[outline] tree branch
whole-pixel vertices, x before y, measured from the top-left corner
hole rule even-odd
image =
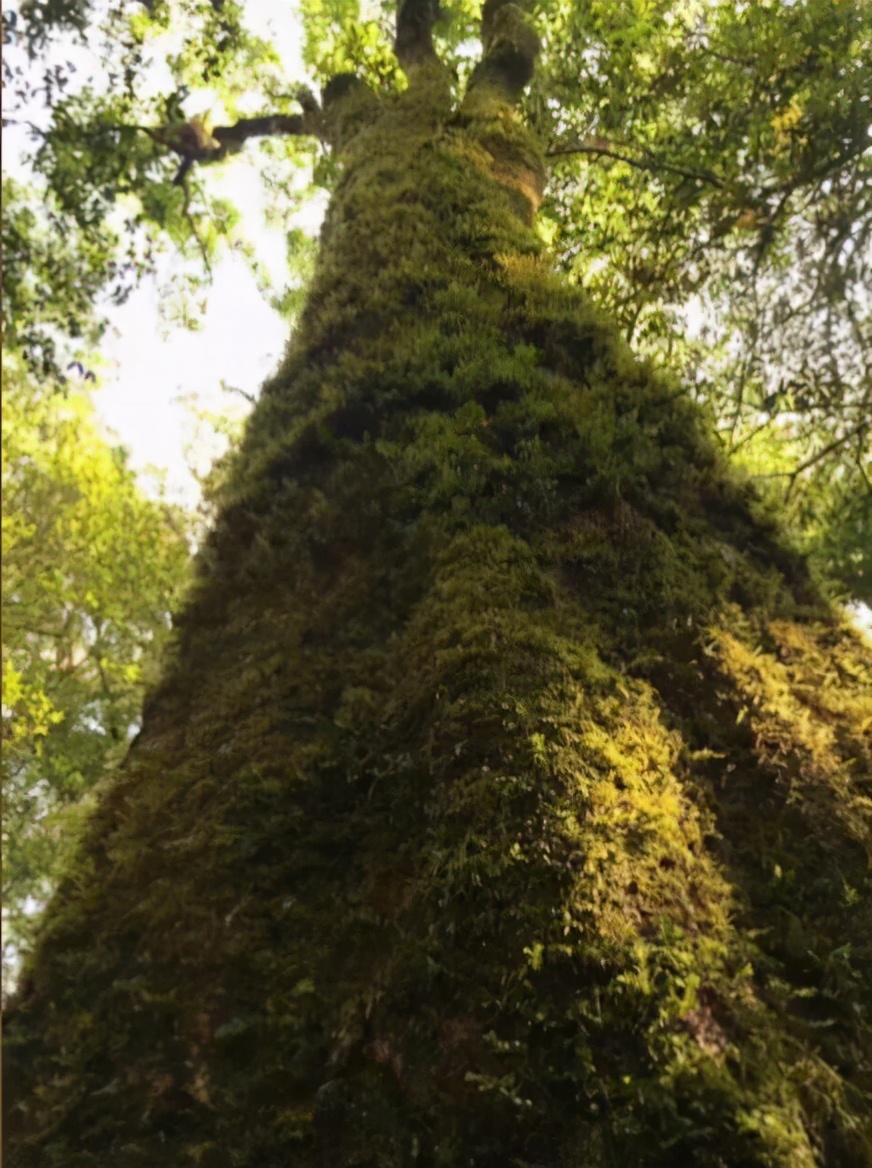
[[[185,122],[158,128],[134,127],[147,134],[158,144],[176,153],[181,158],[181,165],[174,181],[176,185],[182,185],[189,170],[195,164],[207,164],[223,160],[230,154],[238,152],[249,138],[272,136],[322,136],[322,120],[320,107],[311,95],[307,92],[297,98],[304,107],[301,114],[276,114],[242,119],[231,125],[207,129],[202,120],[194,117]]]
[[[556,157],[577,154],[586,154],[606,157],[623,162],[635,168],[654,172],[663,171],[674,173],[685,178],[707,183],[718,188],[723,188],[724,184],[713,172],[696,170],[650,159],[638,158],[621,152],[605,139],[589,139],[565,148],[552,149],[546,152],[546,157]]]
[[[232,126],[219,127],[212,131],[212,136],[228,151],[240,149],[246,140],[253,137],[298,135],[317,135],[317,126],[313,124],[314,119],[305,113],[297,115],[269,115],[251,118],[241,119]]]
[[[539,39],[527,12],[531,0],[485,0],[482,10],[481,31],[484,53],[470,80],[469,94],[478,88],[495,90],[511,103],[517,102],[534,75],[535,63],[540,50]]]
[[[400,64],[405,69],[438,59],[432,41],[432,28],[440,14],[439,0],[398,0],[395,42],[395,52]]]
[[[789,498],[800,475],[832,453],[846,444],[856,437],[861,436],[870,426],[869,419],[864,419],[857,424],[844,434],[838,437],[811,456],[790,473],[790,479],[785,496],[785,502]]]
[[[174,185],[182,185],[184,197],[183,213],[200,252],[204,267],[210,279],[212,278],[212,268],[207,246],[199,233],[196,222],[190,208],[190,190],[186,178],[186,172],[190,165],[189,160],[184,160],[174,181]]]

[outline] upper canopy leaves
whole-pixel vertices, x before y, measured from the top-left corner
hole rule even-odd
[[[872,401],[870,287],[872,9],[860,0],[737,5],[727,0],[669,0],[656,6],[628,0],[548,0],[535,9],[542,50],[523,110],[547,149],[551,171],[543,227],[561,264],[620,320],[636,346],[677,368],[694,393],[714,406],[728,445],[801,516],[826,512],[851,531],[837,573],[855,593],[869,587],[869,429]],[[91,260],[88,296],[137,278],[149,263],[124,259],[122,240],[146,237],[139,258],[166,239],[207,263],[236,226],[194,163],[223,157],[266,128],[286,136],[269,146],[282,172],[273,191],[318,149],[313,138],[286,137],[317,132],[312,105],[307,113],[296,78],[284,76],[273,46],[247,29],[243,5],[212,0],[111,7],[102,14],[103,41],[96,30],[97,11],[79,3],[26,4],[5,14],[7,37],[45,62],[34,162],[56,203],[56,229],[69,239],[84,231]],[[490,60],[480,65],[482,13],[471,0],[409,0],[362,7],[358,0],[302,0],[303,64],[320,87],[335,73],[354,72],[384,95],[406,84],[405,72],[438,56],[461,82],[490,78],[514,98],[530,77],[535,46],[492,35],[510,10],[491,4],[483,17]],[[85,84],[48,52],[49,34],[74,28],[98,45],[105,83]],[[7,53],[7,75],[32,110],[36,82],[17,66]],[[148,59],[165,59],[170,76],[158,79]],[[159,37],[169,30],[180,47],[169,56]],[[333,168],[322,163],[315,176],[329,185]],[[125,231],[111,230],[123,205]],[[186,149],[185,134],[208,145]]]
[[[867,4],[806,0],[794,4],[668,3],[655,7],[583,0],[554,7],[527,112],[545,138],[553,169],[545,211],[554,245],[566,270],[619,318],[635,344],[679,368],[699,396],[713,404],[728,445],[783,496],[796,514],[828,510],[827,498],[852,499],[853,546],[850,565],[842,558],[842,579],[856,591],[869,590],[870,559],[858,546],[872,547],[869,420],[872,415],[872,326],[866,289],[870,286],[872,11]]]

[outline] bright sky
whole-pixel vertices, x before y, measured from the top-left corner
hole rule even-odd
[[[93,398],[100,416],[130,452],[132,465],[139,470],[152,466],[166,469],[166,484],[173,496],[193,504],[198,490],[186,463],[185,448],[194,437],[195,424],[192,413],[181,399],[195,395],[199,407],[218,412],[239,409],[242,399],[222,392],[222,383],[255,395],[264,379],[276,368],[288,338],[288,324],[267,304],[243,258],[232,254],[216,265],[201,329],[193,331],[164,324],[159,309],[163,281],[147,280],[124,305],[110,312],[111,328],[101,348],[107,364],[101,371],[100,388]],[[258,223],[258,205],[242,184],[235,193],[230,182],[222,184],[246,216],[248,236],[272,246],[273,255],[284,255],[283,235]]]
[[[215,267],[202,328],[198,332],[165,325],[159,313],[159,300],[171,267],[156,281],[148,280],[123,306],[110,310],[111,328],[101,350],[108,364],[101,369],[100,388],[93,397],[100,416],[130,452],[132,465],[141,471],[150,466],[164,469],[170,494],[190,504],[196,501],[198,490],[186,462],[185,449],[193,439],[196,426],[190,410],[179,398],[195,395],[203,408],[218,411],[239,408],[243,399],[230,397],[221,390],[222,381],[253,395],[276,366],[288,339],[288,325],[266,302],[242,257],[231,254]],[[283,233],[265,226],[255,150],[251,149],[220,168],[221,192],[242,210],[245,234],[254,242],[261,257],[272,258],[271,271],[280,284],[285,275]],[[251,30],[272,40],[280,51],[288,76],[303,79],[299,20],[287,0],[248,0],[245,18]],[[300,217],[299,225],[316,233],[324,205],[315,205]]]

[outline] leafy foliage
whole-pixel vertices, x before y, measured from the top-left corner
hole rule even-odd
[[[94,299],[107,281],[115,240],[104,235],[61,237],[41,211],[34,192],[10,177],[3,180],[2,242],[4,259],[3,276],[3,347],[23,353],[30,368],[41,378],[61,377],[71,356],[75,355],[78,347],[95,345],[102,329],[95,317]]]
[[[170,248],[181,255],[189,282],[195,290],[209,283],[213,261],[225,245],[252,255],[239,228],[239,212],[195,171],[178,183],[179,164],[172,152],[173,139],[193,115],[206,130],[213,108],[232,119],[246,102],[261,100],[273,111],[296,108],[296,98],[271,45],[245,30],[239,4],[191,3],[101,7],[92,25],[84,18],[89,6],[59,6],[43,14],[30,4],[4,12],[4,70],[9,94],[4,122],[29,140],[28,164],[37,195],[45,199],[47,213],[40,216],[38,238],[46,255],[69,255],[84,273],[80,296],[97,308],[107,301],[120,303],[139,280],[155,271],[156,252]],[[274,143],[269,150],[288,176],[288,162],[307,162],[313,146],[286,139],[283,150]],[[61,59],[52,37],[69,26],[81,27],[81,44],[66,45]],[[27,264],[11,221],[6,229],[13,247],[12,282]],[[39,336],[39,357],[46,345],[44,328]]]
[[[189,520],[180,510],[142,495],[120,449],[109,447],[99,432],[90,398],[83,388],[62,395],[35,382],[22,359],[9,354],[4,358],[3,495],[3,724],[4,806],[3,839],[4,973],[9,973],[29,941],[35,916],[67,862],[78,835],[76,826],[92,804],[95,787],[121,761],[139,717],[144,690],[155,683],[157,661],[169,634],[169,611],[177,606],[187,572]]]
[[[668,3],[655,6],[581,0],[549,10],[542,22],[546,51],[529,100],[529,114],[546,138],[553,169],[546,212],[551,239],[567,273],[615,315],[630,340],[687,377],[697,396],[713,404],[728,449],[743,454],[752,440],[757,452],[750,464],[821,553],[821,565],[857,592],[867,589],[872,532],[869,526],[872,320],[869,299],[872,226],[870,129],[872,125],[872,11],[867,4],[808,0],[785,4]],[[688,341],[688,311],[704,326]],[[847,542],[836,552],[835,531],[844,530]]]

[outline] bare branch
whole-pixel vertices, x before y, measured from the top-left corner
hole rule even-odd
[[[851,441],[855,437],[862,436],[870,427],[869,419],[864,419],[845,433],[823,447],[797,467],[794,471],[790,473],[788,486],[785,496],[785,501],[789,498],[798,479],[804,472]]]
[[[173,183],[182,185],[184,196],[183,213],[200,252],[204,267],[210,279],[212,278],[212,269],[207,247],[199,233],[196,222],[190,208],[190,189],[185,177],[186,165],[190,167],[190,162],[186,159],[182,163],[179,173]]]
[[[257,137],[278,136],[322,136],[321,111],[309,93],[308,100],[298,97],[304,108],[301,114],[277,114],[241,119],[232,125],[219,127],[209,130],[201,120],[195,117],[185,122],[159,128],[139,127],[118,127],[122,129],[136,129],[147,134],[159,145],[176,153],[181,158],[181,165],[173,183],[182,185],[192,165],[217,162],[240,150],[248,139]]]
[[[186,155],[182,160],[178,170],[173,180],[173,186],[179,186],[186,187],[186,181],[187,175],[193,164],[193,159]]]
[[[243,119],[231,126],[219,127],[212,131],[212,137],[230,152],[241,147],[246,140],[253,137],[317,135],[317,127],[313,124],[314,118],[304,113],[299,115],[272,115]]]

